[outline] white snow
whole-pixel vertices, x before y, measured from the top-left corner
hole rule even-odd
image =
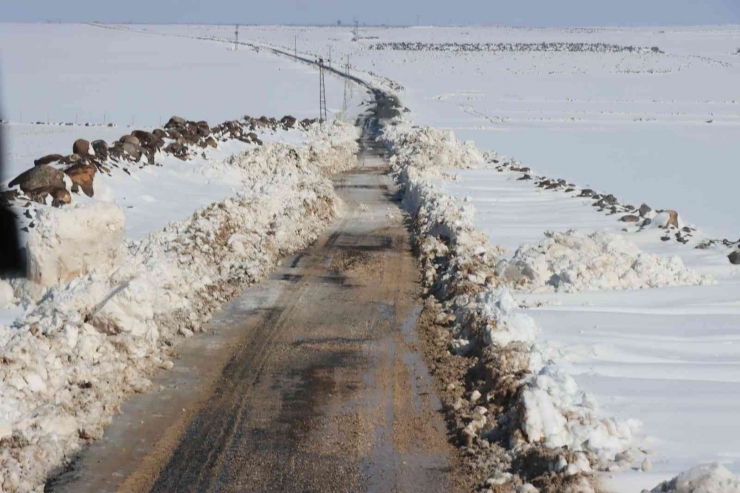
[[[679,256],[663,257],[644,253],[633,243],[618,234],[597,232],[588,235],[582,232],[572,230],[562,233],[545,231],[546,239],[535,245],[522,245],[510,261],[501,263],[497,268],[505,280],[514,283],[526,282],[526,289],[537,291],[552,289],[565,292],[577,292],[589,290],[640,289],[686,285],[712,284],[711,276],[702,276],[685,267]]]
[[[740,321],[738,286],[740,269],[728,265],[726,247],[716,246],[703,251],[661,241],[662,230],[651,228],[622,232],[623,223],[592,208],[590,200],[534,187],[532,183],[517,180],[523,173],[482,168],[476,171],[474,162],[463,162],[446,171],[429,165],[424,150],[406,146],[394,162],[406,184],[407,206],[418,207],[417,223],[426,234],[447,236],[458,255],[471,255],[470,260],[457,260],[447,279],[454,279],[478,255],[509,259],[503,252],[521,250],[517,257],[537,281],[528,286],[513,282],[520,303],[538,308],[522,311],[495,285],[472,303],[459,301],[461,307],[487,313],[492,322],[484,334],[484,341],[502,345],[518,341],[528,344],[539,334],[529,353],[531,377],[524,383],[525,431],[529,439],[588,453],[600,469],[611,471],[600,478],[607,491],[627,492],[651,487],[702,461],[720,461],[732,470],[739,470],[732,459],[740,448],[740,438],[731,433],[737,408],[738,354],[733,344]],[[398,136],[405,131],[434,134],[399,124],[385,133],[390,142],[422,142],[418,138]],[[492,281],[488,275],[465,270],[467,278],[483,285]],[[561,290],[543,289],[557,272],[564,280]],[[469,335],[461,332],[458,345],[470,344]],[[485,231],[490,244],[476,236],[476,230]],[[446,253],[446,246],[437,246],[437,256]],[[647,456],[652,466],[641,470]],[[547,230],[557,231],[541,242]],[[456,140],[444,137],[454,148]],[[499,273],[508,264],[497,265]],[[534,296],[528,291],[545,291]]]
[[[108,270],[116,263],[124,230],[125,218],[122,210],[116,205],[104,203],[79,204],[61,208],[43,207],[36,209],[33,221],[38,225],[30,230],[28,244],[29,280],[42,287],[58,284],[86,274],[96,269]]]
[[[655,493],[735,493],[740,492],[740,482],[737,477],[725,468],[718,464],[714,463],[710,464],[697,466],[687,471],[680,474],[675,478],[670,481],[663,483],[651,491]]]
[[[740,101],[736,89],[740,60],[735,54],[740,41],[739,26],[625,28],[621,27],[524,29],[490,26],[399,28],[361,27],[359,39],[353,40],[352,27],[254,26],[242,30],[243,38],[292,50],[297,35],[299,52],[326,58],[330,45],[335,61],[350,58],[354,72],[398,93],[416,124],[454,130],[460,140],[474,140],[481,149],[495,149],[551,175],[615,194],[626,203],[646,201],[654,208],[677,210],[688,220],[713,236],[740,238],[740,220],[735,212],[736,183],[740,180],[740,171],[733,158],[740,153],[740,143],[734,136],[740,123]],[[504,52],[396,51],[368,49],[377,43],[598,43],[649,48],[656,46],[664,52],[556,52],[508,51]],[[227,26],[150,26],[153,31],[195,36],[229,36]]]
[[[740,435],[734,432],[740,377],[737,366],[740,319],[740,269],[727,263],[728,248],[719,245],[705,250],[660,241],[662,230],[652,229],[622,231],[623,224],[591,207],[591,200],[534,187],[531,183],[517,180],[523,173],[480,170],[453,170],[459,179],[440,182],[446,192],[478,210],[471,220],[493,242],[513,252],[520,248],[537,253],[546,230],[556,231],[551,236],[579,237],[578,243],[591,243],[592,237],[612,239],[592,252],[605,252],[601,247],[614,241],[620,248],[616,252],[632,252],[624,259],[651,258],[645,280],[659,287],[635,290],[642,281],[625,290],[611,290],[624,284],[618,275],[606,284],[603,275],[575,276],[576,283],[558,290],[545,286],[555,272],[562,272],[562,267],[581,269],[600,256],[575,255],[579,261],[571,263],[572,249],[560,249],[559,256],[525,255],[528,263],[539,266],[538,283],[516,290],[520,302],[534,308],[526,312],[541,328],[540,339],[547,359],[555,359],[600,406],[602,412],[624,422],[637,418],[644,426],[632,432],[634,445],[648,452],[651,468],[641,471],[642,453],[633,454],[631,467],[622,467],[622,472],[601,477],[607,492],[628,492],[650,489],[698,463],[719,462],[735,474],[739,473]],[[611,251],[606,273],[617,265]],[[556,240],[547,237],[544,245],[555,246]],[[536,295],[525,295],[525,291],[543,291]],[[667,285],[654,279],[671,279]],[[668,284],[687,284],[670,288]],[[717,283],[706,284],[711,277]]]

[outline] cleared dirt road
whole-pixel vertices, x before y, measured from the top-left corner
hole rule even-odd
[[[145,396],[112,425],[104,441],[91,447],[66,474],[61,475],[50,489],[54,491],[221,491],[340,492],[363,491],[445,492],[456,490],[450,472],[455,452],[447,441],[444,422],[426,368],[418,355],[415,322],[420,309],[419,269],[411,250],[404,214],[399,209],[385,159],[372,141],[374,119],[366,123],[360,167],[335,177],[335,187],[346,203],[346,214],[309,249],[285,261],[272,278],[247,291],[226,309],[229,340],[203,346],[202,354],[191,350],[183,357],[178,385],[166,385],[164,397]]]

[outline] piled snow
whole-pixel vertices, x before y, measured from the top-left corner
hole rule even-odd
[[[476,302],[465,307],[482,325],[482,342],[484,346],[492,346],[501,351],[514,344],[516,351],[521,351],[528,361],[528,376],[523,378],[519,404],[522,410],[521,428],[530,444],[541,443],[552,449],[565,447],[572,452],[584,452],[588,458],[601,467],[607,467],[615,461],[616,455],[630,448],[633,440],[633,432],[639,425],[637,421],[623,422],[601,416],[594,398],[580,389],[575,381],[566,371],[550,360],[548,347],[535,342],[541,330],[533,318],[521,311],[508,289],[498,288],[485,291],[477,295]],[[591,472],[591,467],[581,467],[578,471]]]
[[[653,489],[651,493],[736,493],[740,492],[740,480],[723,466],[714,463],[706,465],[699,465],[681,474],[669,481],[662,483]]]
[[[566,292],[577,292],[593,290],[613,290],[654,288],[672,286],[709,284],[713,282],[711,277],[700,275],[685,266],[678,256],[665,257],[644,253],[633,243],[618,234],[597,232],[589,235],[579,231],[572,230],[564,233],[545,232],[546,239],[537,244],[521,246],[509,262],[501,262],[496,271],[506,280],[514,284],[525,285],[528,290],[539,291],[555,290]]]
[[[492,322],[486,325],[483,335],[483,341],[486,346],[496,345],[500,347],[506,347],[512,342],[519,342],[531,344],[535,341],[540,331],[538,326],[532,318],[520,312],[517,303],[506,287],[501,289],[492,290],[479,294],[477,300],[481,307],[479,313],[480,317]]]
[[[500,426],[512,455],[524,454],[543,447],[542,456],[550,457],[548,450],[556,452],[552,468],[578,483],[578,474],[590,474],[593,467],[606,470],[616,461],[618,455],[631,447],[633,429],[639,424],[620,422],[600,415],[593,398],[579,389],[573,378],[549,359],[547,349],[535,343],[540,329],[532,318],[520,311],[510,291],[500,286],[501,279],[495,274],[495,267],[503,250],[490,244],[485,236],[473,224],[474,209],[443,193],[433,182],[433,178],[441,176],[443,167],[470,168],[480,163],[481,154],[471,144],[459,144],[450,133],[431,129],[415,129],[407,125],[387,126],[381,138],[393,153],[391,160],[394,172],[405,188],[404,204],[415,214],[415,227],[424,268],[424,283],[442,304],[439,320],[453,320],[451,346],[459,355],[482,349],[494,357],[488,361],[490,375],[499,375],[488,381],[490,409],[483,408],[482,418],[467,425],[461,432],[471,440],[484,440],[485,414],[490,411],[500,415],[495,419],[514,424]],[[497,408],[495,403],[497,394],[517,396]],[[497,474],[506,474],[513,488],[516,482],[503,461]],[[482,393],[476,388],[470,400],[477,403]],[[517,390],[505,387],[512,383]]]
[[[4,308],[12,304],[15,298],[14,293],[12,286],[8,282],[4,280],[0,280],[0,309]]]
[[[272,143],[241,154],[223,165],[233,167],[242,176],[241,190],[234,196],[196,211],[190,219],[171,225],[138,241],[125,240],[115,266],[109,269],[98,268],[67,283],[49,288],[37,305],[30,304],[25,314],[10,327],[0,327],[0,489],[4,491],[28,491],[40,485],[48,472],[88,439],[98,439],[128,393],[145,391],[151,384],[149,377],[157,368],[171,368],[171,347],[181,338],[201,329],[216,309],[238,293],[239,286],[261,280],[282,256],[308,246],[338,213],[339,201],[326,174],[355,165],[356,129],[335,123],[312,129],[314,139],[302,148]]]
[[[524,415],[522,429],[530,443],[542,442],[549,448],[565,448],[573,452],[587,452],[589,458],[605,469],[616,460],[616,456],[631,447],[633,440],[633,432],[641,425],[636,421],[624,422],[600,415],[597,404],[592,396],[580,390],[574,379],[563,369],[552,363],[547,363],[538,370],[530,368],[534,375],[525,382],[521,398]],[[537,347],[532,347],[529,361],[536,361],[541,349]],[[587,460],[581,471],[590,473],[591,469]]]
[[[120,208],[111,204],[99,203],[77,204],[69,207],[59,208],[42,207],[35,210],[35,216],[33,220],[37,226],[30,230],[28,243],[30,280],[44,287],[68,281],[74,278],[88,273],[97,268],[108,269],[115,263],[124,229],[125,218]]]

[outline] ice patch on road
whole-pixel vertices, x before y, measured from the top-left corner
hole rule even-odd
[[[709,284],[713,282],[711,277],[701,275],[686,267],[678,256],[665,257],[644,253],[633,243],[618,234],[597,232],[589,235],[579,231],[572,230],[564,233],[545,232],[546,239],[537,244],[520,246],[512,259],[497,266],[497,271],[505,280],[528,290],[537,292],[548,291],[577,292],[599,290],[616,290],[658,288],[662,287]]]

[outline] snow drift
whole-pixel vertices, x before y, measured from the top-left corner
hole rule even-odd
[[[598,232],[588,235],[582,232],[572,230],[564,233],[545,232],[546,239],[536,245],[522,245],[510,261],[500,263],[497,267],[497,273],[506,281],[531,291],[544,291],[553,290],[567,292],[577,292],[593,290],[613,290],[654,288],[670,286],[709,284],[713,281],[709,276],[702,276],[687,268],[678,256],[662,257],[645,253],[622,235]]]
[[[662,483],[651,491],[653,493],[735,493],[740,492],[740,481],[737,477],[724,467],[715,463],[716,464],[700,465],[682,473],[672,480]]]

